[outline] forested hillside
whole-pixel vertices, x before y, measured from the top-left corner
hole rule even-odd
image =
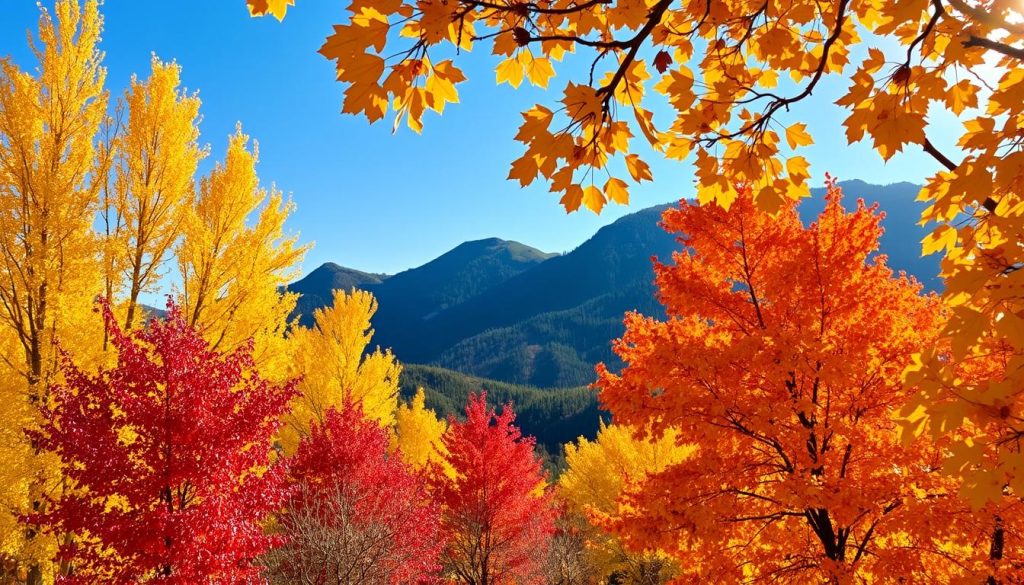
[[[438,367],[410,364],[404,366],[400,380],[400,390],[404,397],[412,397],[420,387],[425,391],[426,405],[442,416],[461,415],[465,403],[472,393],[487,392],[489,402],[498,405],[511,404],[515,410],[518,423],[524,434],[534,436],[550,455],[560,455],[563,445],[582,436],[593,438],[597,433],[600,415],[594,391],[586,387],[560,388],[540,388],[511,384],[464,374]]]

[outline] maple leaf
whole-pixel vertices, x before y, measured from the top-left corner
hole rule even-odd
[[[288,6],[295,6],[295,0],[247,0],[251,16],[262,16],[269,13],[279,21],[283,21],[286,15]]]
[[[583,189],[582,202],[587,208],[596,213],[600,213],[606,202],[605,196],[601,189],[600,189],[594,185],[589,185]]]
[[[653,61],[654,66],[659,73],[665,73],[672,64],[672,57],[667,51],[661,50],[656,55]]]
[[[608,179],[604,186],[604,192],[607,199],[616,203],[623,205],[627,205],[629,201],[628,185],[623,181],[614,177]]]
[[[813,140],[806,131],[806,124],[802,123],[796,123],[786,129],[786,139],[789,146],[794,149],[798,147],[812,144]]]
[[[653,176],[647,163],[639,158],[639,156],[635,154],[631,154],[626,156],[626,164],[630,174],[635,181],[639,182],[643,180],[653,180]]]

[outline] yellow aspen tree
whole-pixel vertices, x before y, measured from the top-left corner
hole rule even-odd
[[[256,171],[258,148],[248,149],[249,137],[239,128],[230,138],[225,160],[203,177],[182,222],[182,238],[176,252],[181,279],[180,304],[189,324],[198,328],[216,351],[228,351],[252,339],[255,343],[255,358],[262,375],[274,381],[282,380],[288,358],[285,352],[284,333],[297,299],[295,294],[280,291],[295,275],[308,246],[299,246],[297,236],[285,234],[284,223],[295,207],[290,201],[286,202],[281,192],[272,187],[269,191],[260,187]]]
[[[150,77],[144,81],[134,78],[122,101],[128,118],[116,141],[116,177],[114,181],[114,237],[123,257],[118,264],[124,266],[127,292],[124,324],[129,329],[136,320],[139,295],[154,285],[161,275],[160,269],[180,234],[181,222],[192,196],[194,175],[198,164],[207,152],[199,146],[198,126],[200,101],[197,95],[185,93],[180,87],[180,65],[162,62],[155,55],[152,59]]]
[[[435,412],[425,406],[425,393],[421,387],[409,401],[400,403],[395,414],[395,431],[392,443],[393,450],[398,449],[404,462],[418,469],[422,469],[433,463],[445,465],[447,452],[441,439],[447,429],[447,421],[438,418]]]
[[[287,450],[293,449],[299,438],[307,434],[310,422],[323,423],[326,412],[349,401],[360,404],[366,417],[386,427],[394,425],[401,367],[390,350],[367,351],[373,332],[370,321],[378,306],[372,293],[353,289],[350,293],[335,290],[332,305],[314,311],[315,324],[312,328],[297,327],[291,332],[292,356],[289,377],[301,377],[299,384],[300,396],[293,402],[293,409],[283,440]]]
[[[56,373],[55,339],[85,363],[99,352],[102,337],[91,308],[94,297],[102,292],[102,274],[97,260],[98,244],[93,228],[97,183],[92,172],[96,167],[96,135],[106,113],[105,71],[98,45],[102,24],[97,1],[57,0],[53,13],[41,11],[38,41],[30,41],[38,64],[35,74],[22,70],[9,59],[0,60],[0,260],[3,276],[0,281],[0,401],[5,440],[0,443],[0,498],[0,523],[2,551],[29,583],[40,583],[52,573],[53,539],[39,535],[34,528],[15,529],[12,518],[41,503],[41,493],[56,488],[59,477],[53,460],[29,445],[20,430],[36,424],[36,408],[44,404]]]
[[[658,438],[640,438],[632,427],[614,424],[606,426],[602,424],[594,441],[581,437],[576,444],[566,444],[566,468],[558,480],[559,496],[567,503],[569,511],[587,518],[590,522],[585,530],[591,562],[606,577],[615,577],[619,583],[633,585],[666,583],[673,574],[672,560],[658,550],[638,551],[627,549],[618,537],[599,526],[595,519],[617,515],[619,500],[626,486],[639,484],[650,474],[657,473],[685,459],[693,449],[676,445],[676,434],[669,432]]]

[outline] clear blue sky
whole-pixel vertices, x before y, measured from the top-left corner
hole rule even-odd
[[[552,102],[558,96],[531,89],[494,86],[493,59],[484,49],[460,56],[459,63],[471,79],[460,86],[461,104],[449,106],[442,118],[429,113],[422,136],[403,128],[392,136],[390,121],[370,126],[364,119],[339,115],[342,87],[334,81],[333,65],[315,52],[333,24],[346,18],[341,0],[300,0],[282,24],[270,18],[250,19],[243,0],[181,0],[172,3],[131,0],[105,0],[103,46],[111,96],[120,95],[133,73],[147,76],[151,52],[182,65],[186,87],[199,90],[202,101],[202,141],[213,146],[207,164],[220,157],[237,120],[260,143],[260,177],[291,194],[298,207],[289,227],[317,245],[305,260],[304,272],[328,260],[365,271],[393,273],[426,262],[463,241],[493,236],[521,241],[546,251],[561,252],[574,248],[602,226],[632,210],[693,195],[693,177],[690,165],[651,160],[657,182],[633,189],[631,208],[609,206],[599,218],[586,211],[567,216],[543,184],[523,189],[506,179],[509,163],[520,154],[520,146],[512,140],[523,110],[538,101]],[[872,183],[921,182],[938,168],[931,159],[919,152],[900,155],[886,165],[866,145],[846,146],[841,127],[841,111],[831,104],[849,82],[836,78],[811,99],[795,108],[783,122],[807,121],[817,143],[805,153],[812,163],[814,185],[821,185],[825,170],[842,179],[860,178]],[[38,16],[37,0],[6,0],[0,26],[0,55],[11,55],[22,67],[35,67],[25,40],[26,31],[35,29]],[[951,122],[932,140],[950,146],[956,128]],[[560,91],[572,72],[559,72],[551,87]]]

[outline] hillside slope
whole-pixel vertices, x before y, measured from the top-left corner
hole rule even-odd
[[[525,245],[493,238],[464,243],[426,265],[389,277],[358,272],[332,267],[331,278],[314,273],[289,288],[309,295],[299,303],[302,311],[330,299],[330,286],[360,287],[376,294],[381,306],[374,320],[375,343],[392,348],[402,362],[433,364],[475,376],[538,387],[575,387],[592,382],[594,364],[601,361],[618,366],[609,344],[623,332],[622,315],[631,309],[659,317],[663,311],[655,296],[651,257],[667,261],[679,245],[674,236],[663,231],[657,224],[667,204],[637,211],[601,228],[595,235],[569,253],[560,256],[544,253]],[[886,214],[881,245],[892,267],[915,276],[929,290],[939,290],[938,256],[920,257],[920,242],[928,230],[916,224],[923,205],[915,200],[919,187],[906,183],[877,186],[858,181],[842,182],[846,206],[852,208],[861,197],[869,204],[877,203]],[[812,189],[813,197],[799,206],[804,221],[812,221],[823,206],[824,189]]]
[[[470,393],[486,392],[490,403],[497,405],[511,404],[517,416],[517,421],[524,434],[532,436],[551,454],[560,454],[562,445],[583,436],[590,438],[596,436],[600,419],[595,392],[585,387],[544,389],[501,382],[463,374],[437,367],[410,364],[404,366],[400,381],[400,393],[407,398],[412,396],[418,388],[424,388],[427,405],[443,417],[450,415],[460,416]]]

